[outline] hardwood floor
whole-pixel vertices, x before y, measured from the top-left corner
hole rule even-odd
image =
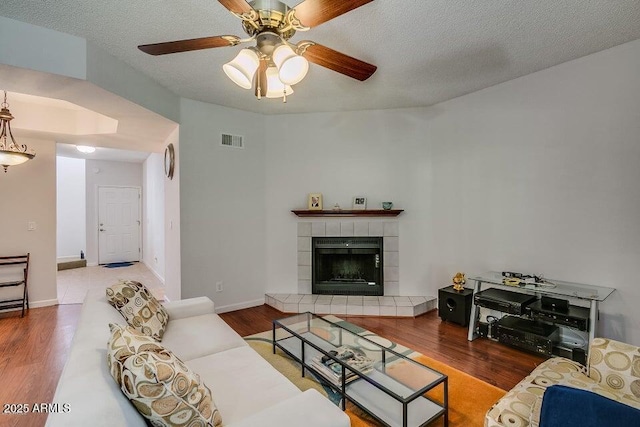
[[[62,305],[29,310],[23,319],[17,314],[9,313],[0,315],[0,376],[2,383],[0,390],[0,404],[26,404],[31,408],[37,403],[51,403],[59,377],[66,360],[81,310],[81,305]],[[483,339],[467,342],[467,328],[439,321],[436,310],[415,318],[390,318],[339,316],[353,323],[506,390],[510,389],[544,359],[538,356],[522,352],[500,344]],[[266,305],[222,314],[222,318],[242,336],[249,335],[271,329],[272,320],[288,316]],[[46,414],[11,415],[0,413],[0,426],[15,427],[35,427],[44,425]]]
[[[397,343],[401,344],[482,380],[505,390],[509,390],[533,370],[533,369],[546,358],[524,352],[487,339],[477,339],[472,342],[467,341],[467,328],[441,321],[437,314],[435,310],[414,318],[396,318],[374,317],[337,316]],[[269,306],[264,305],[257,307],[221,314],[221,317],[241,335],[245,336],[271,329],[272,320],[289,316]]]
[[[65,363],[80,313],[81,305],[64,305],[30,309],[23,319],[17,312],[5,313],[0,316],[0,376],[2,383],[0,390],[0,403],[3,411],[0,415],[0,426],[38,427],[45,424],[47,413],[33,413],[33,404],[51,403],[60,376]],[[27,404],[30,413],[21,415],[4,414],[6,404]]]

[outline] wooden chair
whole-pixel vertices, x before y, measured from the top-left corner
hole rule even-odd
[[[25,309],[29,310],[28,291],[28,273],[30,253],[25,254],[27,255],[9,256],[0,257],[0,288],[16,287],[23,286],[22,298],[13,298],[0,300],[0,310],[5,310],[18,308],[22,309],[21,317],[24,317]],[[23,265],[22,277],[20,280],[16,277],[7,281],[3,280],[2,270],[11,266],[19,268]]]

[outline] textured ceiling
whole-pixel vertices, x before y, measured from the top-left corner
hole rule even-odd
[[[367,81],[359,82],[312,64],[306,78],[294,87],[295,91],[284,105],[280,100],[256,100],[251,91],[241,89],[231,82],[222,71],[222,65],[233,58],[240,47],[222,48],[153,57],[139,51],[136,45],[207,36],[233,34],[244,37],[240,21],[215,0],[91,0],[1,0],[0,15],[85,38],[144,73],[180,96],[240,109],[268,114],[373,109],[426,106],[475,91],[620,44],[640,38],[640,0],[377,0],[304,33],[298,31],[291,42],[309,39],[378,66],[377,72]],[[297,0],[285,0],[292,7]]]

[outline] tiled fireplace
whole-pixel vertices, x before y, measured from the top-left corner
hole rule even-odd
[[[294,313],[309,311],[318,314],[393,316],[416,316],[436,308],[436,298],[431,296],[399,296],[399,221],[317,221],[307,222],[303,221],[297,223],[297,252],[298,294],[267,294],[265,300],[267,304],[283,312]],[[384,296],[344,295],[317,295],[312,293],[312,243],[314,238],[327,237],[367,237],[382,238],[382,271]]]
[[[298,222],[297,234],[298,294],[312,294],[312,237],[379,237],[383,238],[382,261],[382,275],[384,279],[384,295],[399,295],[399,229],[397,221],[369,221],[357,222],[351,221],[333,222],[316,221],[312,222]]]
[[[382,237],[325,237],[312,237],[312,294],[335,295],[354,295],[383,296],[383,268]]]

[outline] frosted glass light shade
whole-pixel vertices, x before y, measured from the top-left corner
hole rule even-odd
[[[245,48],[241,50],[233,60],[223,65],[223,70],[228,77],[236,84],[245,89],[251,89],[252,85],[253,77],[259,65],[259,59],[257,55],[254,51]]]
[[[274,67],[269,67],[266,72],[267,86],[267,91],[266,98],[277,98],[285,96],[285,88],[286,90],[286,95],[290,95],[294,92],[291,86],[283,84],[279,78],[277,69]]]
[[[282,44],[275,49],[272,55],[272,58],[279,72],[279,77],[282,82],[289,85],[295,84],[301,81],[306,75],[308,71],[309,65],[308,61],[303,57],[296,54],[287,44]]]
[[[24,163],[29,160],[35,156],[31,154],[21,152],[17,152],[9,150],[5,151],[6,150],[0,150],[0,165],[7,167],[17,165]]]

